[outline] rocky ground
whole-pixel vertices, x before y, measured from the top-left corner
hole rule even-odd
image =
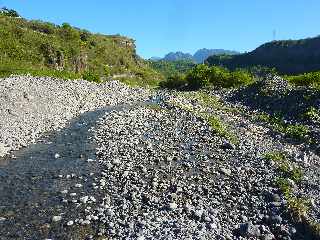
[[[0,129],[0,157],[11,151],[24,147],[33,142],[45,132],[61,129],[66,125],[67,121],[87,111],[107,106],[114,105],[147,98],[148,94],[147,91],[136,90],[130,89],[125,86],[114,81],[99,85],[82,80],[68,81],[62,81],[57,79],[47,78],[38,78],[19,76],[15,76],[0,80]]]
[[[319,159],[304,143],[296,144],[287,141],[264,125],[257,122],[252,118],[253,110],[232,102],[222,101],[227,108],[206,107],[182,94],[163,92],[151,92],[139,89],[130,89],[116,82],[99,85],[82,82],[65,82],[54,79],[54,84],[47,79],[37,79],[22,77],[14,77],[0,81],[0,90],[6,98],[5,113],[0,115],[1,127],[0,139],[4,148],[19,148],[23,140],[28,147],[12,152],[0,161],[0,239],[214,239],[314,239],[302,226],[294,222],[288,213],[286,200],[274,183],[279,173],[273,162],[265,158],[265,152],[284,151],[305,171],[302,182],[294,186],[297,194],[311,199],[310,216],[315,221],[319,221]],[[216,132],[206,121],[199,117],[198,112],[208,112],[220,118],[229,126],[238,143],[233,143]],[[39,125],[39,134],[34,137],[35,141],[22,137],[30,135],[24,127],[31,129]],[[78,96],[88,96],[90,92],[93,96],[80,101]],[[20,112],[11,118],[11,114],[16,108]],[[70,109],[70,116],[65,115],[65,109]],[[44,124],[40,119],[45,119],[51,124]],[[242,111],[229,111],[236,107]],[[22,141],[16,138],[20,133]],[[36,97],[28,99],[24,95]],[[62,121],[56,127],[56,121]],[[222,97],[215,92],[216,97]]]

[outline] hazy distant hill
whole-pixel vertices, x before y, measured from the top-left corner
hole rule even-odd
[[[320,70],[320,36],[317,37],[298,40],[291,40],[275,41],[263,44],[252,52],[233,56],[212,56],[208,58],[207,63],[210,65],[222,65],[229,68],[248,67],[258,65],[276,68],[280,73],[287,74],[296,74],[300,73]]]
[[[188,53],[178,52],[170,52],[172,53],[168,53],[162,60],[167,61],[172,61],[189,60],[193,60],[193,56],[192,55]]]
[[[204,48],[199,50],[193,55],[193,58],[196,63],[202,63],[209,57],[215,55],[223,55],[221,54],[230,55],[235,55],[240,53],[238,52],[229,50],[219,49],[208,49]]]
[[[209,56],[216,55],[221,55],[223,54],[228,55],[232,55],[239,54],[239,52],[221,49],[208,49],[204,48],[199,50],[193,55],[189,53],[184,53],[179,51],[177,52],[171,52],[167,54],[164,58],[154,57],[150,58],[151,61],[157,61],[161,60],[166,61],[192,61],[196,63],[203,63]]]

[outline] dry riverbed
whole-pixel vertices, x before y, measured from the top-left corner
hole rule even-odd
[[[249,110],[232,110],[235,105],[223,101],[220,106],[206,105],[186,95],[161,92],[152,92],[140,89],[131,89],[117,82],[97,85],[81,81],[68,82],[49,79],[36,79],[29,77],[14,77],[0,80],[0,89],[2,100],[0,122],[1,126],[0,137],[2,144],[2,154],[10,153],[0,159],[0,239],[216,239],[313,239],[303,226],[294,221],[288,211],[286,199],[274,182],[280,173],[275,163],[266,157],[267,153],[278,151],[285,152],[302,168],[310,169],[299,183],[293,182],[296,193],[313,200],[309,210],[314,221],[319,221],[319,190],[316,186],[318,179],[317,157],[303,145],[298,145],[285,141],[267,127],[254,121]],[[207,117],[208,113],[220,119],[229,128],[217,129],[217,121]],[[30,128],[39,130],[30,137]],[[308,166],[304,166],[306,159]]]

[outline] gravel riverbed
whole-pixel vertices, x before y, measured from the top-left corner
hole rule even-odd
[[[213,112],[229,124],[239,140],[235,146],[218,134],[203,120],[177,106],[182,104],[190,104],[200,109],[196,102],[166,92],[153,92],[141,89],[131,89],[117,82],[111,82],[101,85],[78,81],[68,82],[44,78],[12,77],[0,80],[0,98],[6,99],[1,120],[0,141],[9,155],[0,159],[0,239],[211,239],[311,239],[301,228],[292,222],[285,209],[286,202],[273,183],[278,174],[275,167],[263,157],[264,153],[277,150],[286,151],[298,160],[305,154],[316,163],[316,157],[301,147],[283,141],[267,128],[256,123],[239,113],[219,110]],[[318,189],[303,192],[314,199],[313,218],[319,221]],[[309,181],[302,182],[305,189],[315,184],[318,178],[310,176]],[[30,139],[30,129],[40,129]],[[310,175],[318,170],[314,163],[310,169]],[[17,108],[20,114],[10,115]],[[28,146],[16,151],[10,150]],[[70,114],[66,116],[66,108]]]

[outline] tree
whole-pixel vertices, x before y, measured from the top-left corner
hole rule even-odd
[[[190,88],[195,89],[196,89],[207,86],[209,83],[209,75],[210,69],[207,65],[203,64],[200,64],[196,66],[187,74],[186,79]]]
[[[20,16],[17,11],[13,10],[14,9],[9,9],[5,7],[3,7],[2,9],[1,7],[0,13],[5,16],[12,17],[20,17]]]

